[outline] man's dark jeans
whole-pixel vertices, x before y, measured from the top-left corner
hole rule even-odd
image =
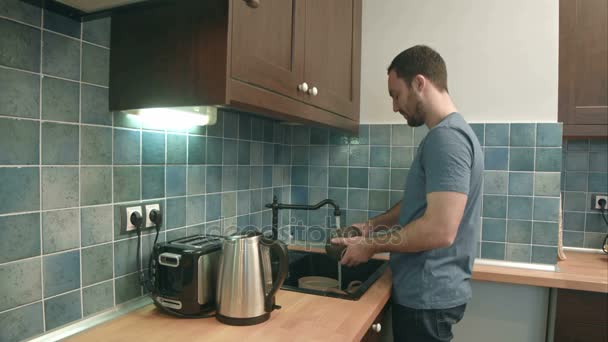
[[[399,305],[393,302],[392,307],[392,321],[394,341],[401,342],[422,342],[451,341],[453,337],[452,330],[452,326],[460,321],[464,315],[466,304],[448,309],[432,309],[426,310],[418,309],[414,309]]]

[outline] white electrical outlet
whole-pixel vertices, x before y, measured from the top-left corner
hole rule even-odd
[[[597,195],[595,196],[594,197],[594,202],[593,200],[594,205],[594,209],[602,209],[602,208],[599,203],[600,200],[603,199],[607,202],[606,203],[604,207],[604,209],[608,209],[608,196]]]
[[[160,206],[157,202],[156,204],[146,204],[145,207],[145,228],[154,227],[155,223],[150,220],[150,212],[155,209],[159,211],[160,213]]]
[[[123,207],[122,214],[122,226],[127,232],[136,230],[136,227],[131,223],[130,218],[133,213],[136,212],[143,216],[142,210],[142,206],[134,206],[130,207]]]

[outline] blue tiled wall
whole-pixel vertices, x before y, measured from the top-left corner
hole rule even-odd
[[[482,224],[479,255],[483,258],[536,263],[554,264],[556,260],[560,187],[562,133],[561,124],[506,124],[471,124],[485,151],[485,165]],[[415,129],[403,125],[361,125],[358,137],[350,137],[324,129],[302,126],[292,128],[292,203],[314,203],[326,197],[336,200],[344,210],[343,225],[361,222],[386,210],[401,199],[408,171],[419,144],[429,130],[424,126]],[[317,212],[293,211],[291,216],[292,234],[296,240],[324,241],[327,227],[334,227],[330,212]]]
[[[599,210],[592,209],[593,195],[608,195],[608,140],[572,139],[563,141],[563,161],[562,186],[564,217],[564,246],[580,247],[600,249],[608,231],[608,227],[602,219]]]
[[[290,197],[290,128],[269,120],[238,112],[220,112],[217,125],[185,132],[161,131],[148,128],[124,115],[108,112],[108,74],[110,21],[106,19],[81,24],[16,0],[0,0],[0,160],[0,307],[0,341],[16,341],[29,338],[107,309],[143,294],[138,282],[136,258],[136,235],[122,233],[119,227],[119,209],[123,204],[159,202],[164,210],[165,223],[160,236],[161,241],[202,232],[226,234],[250,224],[257,226],[270,225],[270,211],[263,207],[275,194],[281,199]],[[143,259],[147,260],[154,236],[148,233],[143,240]],[[288,230],[283,230],[282,237],[286,237]]]

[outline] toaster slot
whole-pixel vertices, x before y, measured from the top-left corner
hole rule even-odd
[[[159,255],[158,260],[159,264],[162,265],[175,268],[179,266],[181,258],[181,255],[172,253],[163,253]]]

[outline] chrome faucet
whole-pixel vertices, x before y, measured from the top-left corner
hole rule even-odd
[[[334,216],[336,220],[337,228],[340,224],[340,218],[341,212],[339,206],[331,199],[325,199],[313,205],[289,204],[279,203],[276,196],[273,197],[273,202],[264,206],[272,209],[272,239],[277,241],[278,237],[278,213],[279,209],[309,210],[316,210],[320,208],[325,205],[331,205],[334,209]]]

